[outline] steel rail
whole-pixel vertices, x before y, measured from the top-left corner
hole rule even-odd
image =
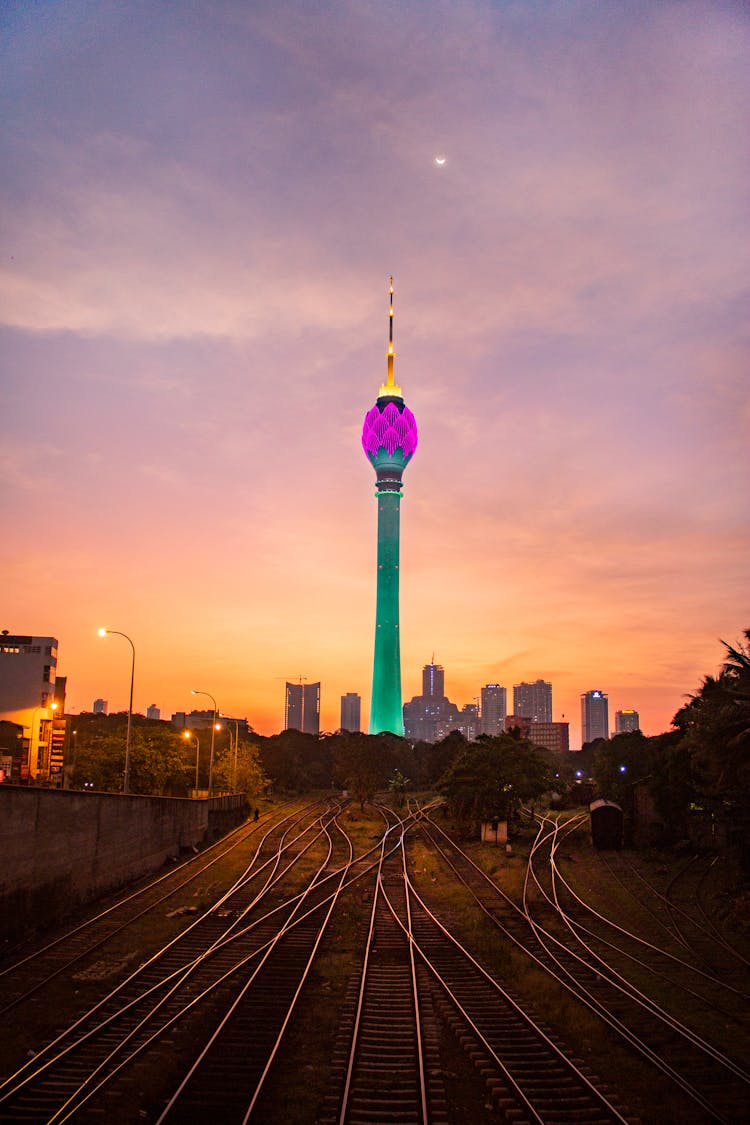
[[[142,1048],[138,1049],[122,1060],[112,1069],[106,1073],[98,1083],[86,1091],[84,1097],[77,1097],[107,1064],[113,1060],[136,1033],[152,1020],[154,1013],[160,1009],[177,988],[181,987],[188,974],[187,972],[140,1022],[87,1077],[75,1093],[49,1120],[48,1125],[62,1125],[102,1088],[111,1081],[112,1077],[137,1055],[141,1053]],[[240,991],[239,996],[243,995],[271,953],[284,930],[285,923],[270,942],[264,955],[254,970],[249,980]],[[190,966],[190,973],[214,951],[216,942]],[[161,1028],[147,1039],[147,1043],[152,1042],[165,1029]],[[319,870],[326,865],[331,854],[329,849]],[[298,909],[298,902],[291,915]],[[308,845],[302,854],[312,845]],[[325,833],[325,829],[317,835]],[[184,1014],[183,1008],[180,1014]]]
[[[194,997],[190,1002],[169,1018],[165,1024],[150,1036],[146,1044],[144,1044],[135,1051],[133,1053],[126,1062],[132,1057],[139,1053],[160,1034],[179,1019],[187,1011],[193,1007],[210,992],[222,982],[227,980],[231,975],[250,961],[253,957],[257,956],[265,950],[270,943],[266,943],[260,950],[256,950],[252,953],[238,961],[225,972],[224,972],[220,978],[207,988],[198,996]],[[123,1008],[114,1013],[99,1025],[93,1031],[99,1030],[106,1026],[119,1017],[128,1009],[132,1007],[139,1002],[146,996],[153,992],[164,983],[168,983],[174,976],[179,974],[180,970],[176,970],[174,973],[153,985],[146,992],[135,997]],[[297,920],[301,922],[316,911],[320,909],[321,906],[330,901],[330,896],[329,898],[306,912],[307,913]],[[219,943],[224,944],[229,944],[234,941],[239,935],[236,934],[229,937],[225,937],[223,940],[219,939],[214,944],[214,950],[219,947]],[[281,904],[272,911],[271,912],[272,914],[286,907],[291,903],[294,903],[299,896],[295,896],[294,898]],[[365,869],[364,871],[350,880],[348,885],[350,885],[365,874],[370,869]],[[69,1049],[73,1049],[81,1043],[86,1036],[82,1036],[81,1039],[70,1045]],[[321,884],[325,882],[337,873],[334,872],[324,878],[326,879],[320,880]],[[104,1002],[105,1004],[107,998],[103,1000],[90,1011],[96,1011]],[[6,1096],[10,1096],[16,1090],[7,1092]],[[365,853],[365,856],[371,853],[374,849],[374,848]],[[59,1039],[64,1037],[64,1033],[54,1042],[59,1042]],[[201,960],[205,958],[200,957],[195,960]],[[259,924],[264,919],[259,919],[258,922]],[[82,1021],[78,1021],[74,1027]],[[65,1051],[59,1053],[62,1054],[61,1055],[67,1052]],[[247,927],[248,930],[254,927]],[[116,1054],[117,1050],[111,1054]],[[115,992],[120,991],[117,988]],[[118,1065],[118,1070],[121,1069]]]
[[[557,881],[564,887],[573,900],[591,915],[630,940],[713,984],[732,992],[744,1000],[750,1000],[750,995],[735,987],[714,974],[706,971],[699,966],[695,965],[628,930],[601,913],[579,896],[560,870],[555,853],[559,845],[555,843],[550,859],[550,865],[553,877],[553,889]],[[560,907],[556,892],[553,897],[561,916],[575,938],[580,941],[577,930],[585,934],[626,958],[634,962],[642,968],[674,985],[674,981],[621,947],[616,945],[574,919]],[[688,986],[680,985],[688,993],[731,1018],[735,1018],[712,1001]],[[580,942],[587,948],[586,943]]]
[[[542,951],[556,967],[556,971],[526,946],[484,906],[447,855],[432,839],[433,844],[465,885],[491,921],[567,991],[612,1029],[615,1033],[673,1081],[675,1085],[704,1108],[713,1119],[732,1125],[675,1069],[598,1000],[558,957],[540,935],[546,938],[586,971],[591,972],[591,967],[578,955],[553,934],[541,926],[514,902],[435,822],[429,819],[430,828],[441,834],[455,851],[492,889],[500,897],[528,924]],[[544,828],[540,824],[540,834]]]
[[[590,1006],[633,1047],[647,1058],[712,1117],[726,1125],[731,1125],[697,1088],[682,1075],[589,992],[585,990]],[[533,919],[528,908],[527,885],[530,870],[535,882],[539,884],[533,869],[533,855],[553,833],[549,832],[543,837],[545,826],[541,817],[539,834],[530,852],[524,888],[523,900],[527,918],[540,944],[547,954],[579,989],[581,997],[585,989],[580,980],[558,959],[539,934],[543,934],[562,949],[585,969],[591,972],[591,967],[586,961]],[[634,1002],[639,1003],[636,997],[600,971],[599,975],[609,985]],[[645,1006],[641,1005],[646,1011],[658,1018],[658,1014]]]
[[[104,1006],[135,981],[196,929],[199,925],[212,917],[220,905],[225,904],[231,897],[231,892],[227,892],[200,917],[154,954],[137,969],[35,1055],[31,1060],[0,1084],[0,1104],[18,1092],[22,1086],[37,1078],[42,1071],[55,1063],[138,1004],[164,986],[171,983],[170,996],[195,967],[206,960],[209,951],[205,950],[158,981],[76,1039],[60,1049],[54,1057],[48,1057],[52,1051],[72,1035]],[[262,867],[261,871],[279,855],[293,846],[299,838],[307,834],[309,828],[289,843],[284,843],[287,834],[301,818],[292,813],[267,831],[249,863],[254,865],[263,842],[289,820],[293,822],[285,831],[275,853]],[[233,921],[213,942],[209,948],[214,953],[236,925]],[[247,881],[242,878],[235,882],[244,886]],[[257,894],[252,903],[257,904],[261,896]],[[270,880],[267,880],[264,892],[269,889]],[[152,1010],[151,1014],[161,1006],[161,1001]],[[313,824],[320,821],[320,815]]]
[[[577,1066],[571,1061],[550,1037],[535,1022],[508,991],[503,988],[445,926],[421,897],[407,871],[406,878],[407,890],[441,934],[482,977],[533,1033],[570,1073],[587,1088],[599,1104],[612,1114],[615,1120],[624,1124],[628,1121],[620,1112]],[[422,946],[415,941],[415,946],[422,960],[448,996],[451,1004],[455,1006],[480,1040],[516,1094],[525,1109],[535,1121],[543,1123],[544,1119],[539,1114],[510,1070],[494,1049]],[[394,913],[399,925],[403,924]]]
[[[629,994],[632,999],[668,1025],[668,1026],[745,1082],[750,1083],[750,1074],[651,998],[625,977],[606,961],[587,943],[576,932],[557,897],[555,878],[555,853],[559,845],[556,832],[551,843],[550,865],[553,900],[549,898],[541,887],[542,893],[548,902],[552,901],[558,915],[585,952],[601,966],[599,973],[615,987]]]

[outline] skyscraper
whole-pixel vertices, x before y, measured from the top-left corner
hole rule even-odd
[[[501,733],[504,729],[505,720],[507,713],[507,689],[497,684],[488,684],[481,688],[481,733],[493,736]]]
[[[422,676],[422,695],[442,697],[445,695],[444,684],[444,670],[442,666],[437,665],[433,662],[423,667]]]
[[[284,729],[295,729],[309,734],[318,735],[320,724],[320,682],[306,684],[286,682],[285,705],[285,716]]]
[[[361,728],[361,699],[359,694],[349,692],[341,696],[340,729],[344,731],[360,732]]]
[[[401,390],[394,380],[393,321],[393,281],[391,277],[389,291],[389,342],[387,354],[387,381],[381,385],[376,403],[365,416],[362,435],[363,450],[376,471],[376,496],[378,503],[376,618],[372,690],[369,733],[389,731],[400,735],[404,734],[401,688],[399,610],[400,504],[403,471],[416,450],[418,438],[416,421],[413,414],[405,405]]]
[[[444,684],[445,680],[444,669],[433,662],[423,667],[422,674],[422,694],[414,697],[403,706],[404,733],[407,738],[434,742],[444,737],[453,730],[472,728],[474,737],[476,733],[476,714],[462,714],[458,707],[445,696]]]
[[[615,734],[631,732],[640,730],[640,719],[639,714],[636,710],[630,709],[622,709],[615,712]]]
[[[609,739],[608,696],[600,690],[592,690],[581,695],[581,712],[582,742],[585,744],[599,738]]]
[[[513,687],[513,711],[515,715],[527,717],[533,722],[553,722],[552,705],[552,684],[539,678],[532,683],[522,682]]]

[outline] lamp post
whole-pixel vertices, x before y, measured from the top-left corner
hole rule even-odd
[[[189,730],[185,730],[183,736],[189,742],[191,735],[195,737],[196,745],[196,755],[195,778],[195,790],[197,791],[199,787],[199,762],[200,746],[197,734]]]
[[[107,635],[118,635],[127,640],[131,647],[132,653],[129,705],[126,738],[125,766],[122,793],[129,794],[131,731],[134,679],[135,649],[132,639],[128,635],[116,630],[100,628],[99,635],[103,637]]]
[[[211,699],[213,704],[213,718],[212,722],[208,785],[208,795],[211,796],[214,754],[217,706],[214,696],[209,692],[191,689],[191,694],[195,695],[197,694],[204,695]]]

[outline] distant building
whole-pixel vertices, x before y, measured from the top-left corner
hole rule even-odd
[[[608,696],[600,690],[593,690],[581,694],[581,715],[582,741],[584,745],[597,739],[609,739]]]
[[[299,683],[295,684],[286,682],[284,729],[295,729],[309,734],[318,735],[320,731],[320,682],[305,684]]]
[[[505,730],[510,731],[516,728],[519,730],[522,738],[530,738],[532,721],[530,717],[516,714],[506,715],[505,724]]]
[[[622,709],[615,712],[615,734],[640,731],[640,717],[637,711],[630,709]]]
[[[569,722],[531,722],[530,727],[529,739],[536,745],[541,746],[556,753],[567,753],[569,749]]]
[[[505,719],[507,714],[507,692],[505,687],[491,683],[481,688],[481,706],[480,733],[492,736],[499,734],[504,730]]]
[[[147,708],[146,717],[151,720],[160,720],[160,708],[156,704],[152,704]]]
[[[516,715],[528,716],[531,722],[544,723],[553,721],[552,698],[552,683],[539,679],[532,683],[524,682],[514,685],[513,692],[513,710]]]
[[[441,698],[445,698],[444,683],[444,670],[442,666],[431,663],[423,667],[422,676],[422,695]]]
[[[93,703],[93,713],[107,715],[108,713],[108,701],[101,698],[96,698]]]
[[[353,693],[347,693],[341,697],[340,728],[343,731],[361,732],[361,698],[359,694]]]
[[[444,695],[444,669],[440,666],[433,663],[423,666],[422,677],[422,694],[414,697],[403,705],[404,737],[433,743],[441,739],[454,730],[460,730],[466,721],[456,705]],[[474,709],[474,717],[471,721],[476,726],[476,709]]]
[[[189,713],[181,712],[173,713],[171,719],[172,725],[179,730],[185,729],[196,732],[205,731],[211,731],[214,715],[213,709],[208,710],[194,710]],[[250,727],[246,718],[239,719],[217,713],[216,718],[217,726],[231,730],[233,737],[236,732],[246,735],[250,733]]]
[[[19,781],[49,777],[52,722],[55,711],[54,702],[58,643],[56,638],[47,636],[15,635],[4,629],[0,635],[0,719],[21,726],[23,730],[23,758],[19,766]]]

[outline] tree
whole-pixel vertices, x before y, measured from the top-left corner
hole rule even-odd
[[[684,743],[688,750],[696,804],[710,816],[714,825],[723,824],[731,840],[738,842],[743,850],[743,861],[750,866],[747,841],[750,828],[750,630],[744,630],[744,641],[733,646],[723,642],[727,655],[718,677],[706,676],[700,688],[674,718],[674,724],[682,733]]]
[[[216,757],[214,769],[214,787],[228,791],[242,793],[250,797],[258,797],[265,792],[270,782],[263,769],[259,743],[239,739],[235,752],[234,746],[222,747]]]
[[[140,715],[133,715],[131,729],[130,792],[145,794],[162,794],[166,792],[185,792],[190,778],[190,771],[183,740],[169,722],[147,719]],[[71,787],[116,792],[122,791],[124,772],[127,713],[117,713],[109,716],[81,714],[76,719],[75,763],[71,775]]]
[[[371,800],[377,790],[385,787],[388,776],[394,768],[394,752],[392,742],[393,736],[367,735],[357,732],[342,732],[335,737],[333,760],[335,775],[345,787],[350,790],[360,803],[360,808],[364,809],[365,802]]]
[[[518,740],[506,733],[494,737],[482,736],[474,743],[466,745],[441,780],[440,789],[447,799],[454,816],[468,824],[490,819],[503,819],[509,822],[516,816],[523,802],[535,800],[550,788],[552,780],[544,754],[525,740]]]

